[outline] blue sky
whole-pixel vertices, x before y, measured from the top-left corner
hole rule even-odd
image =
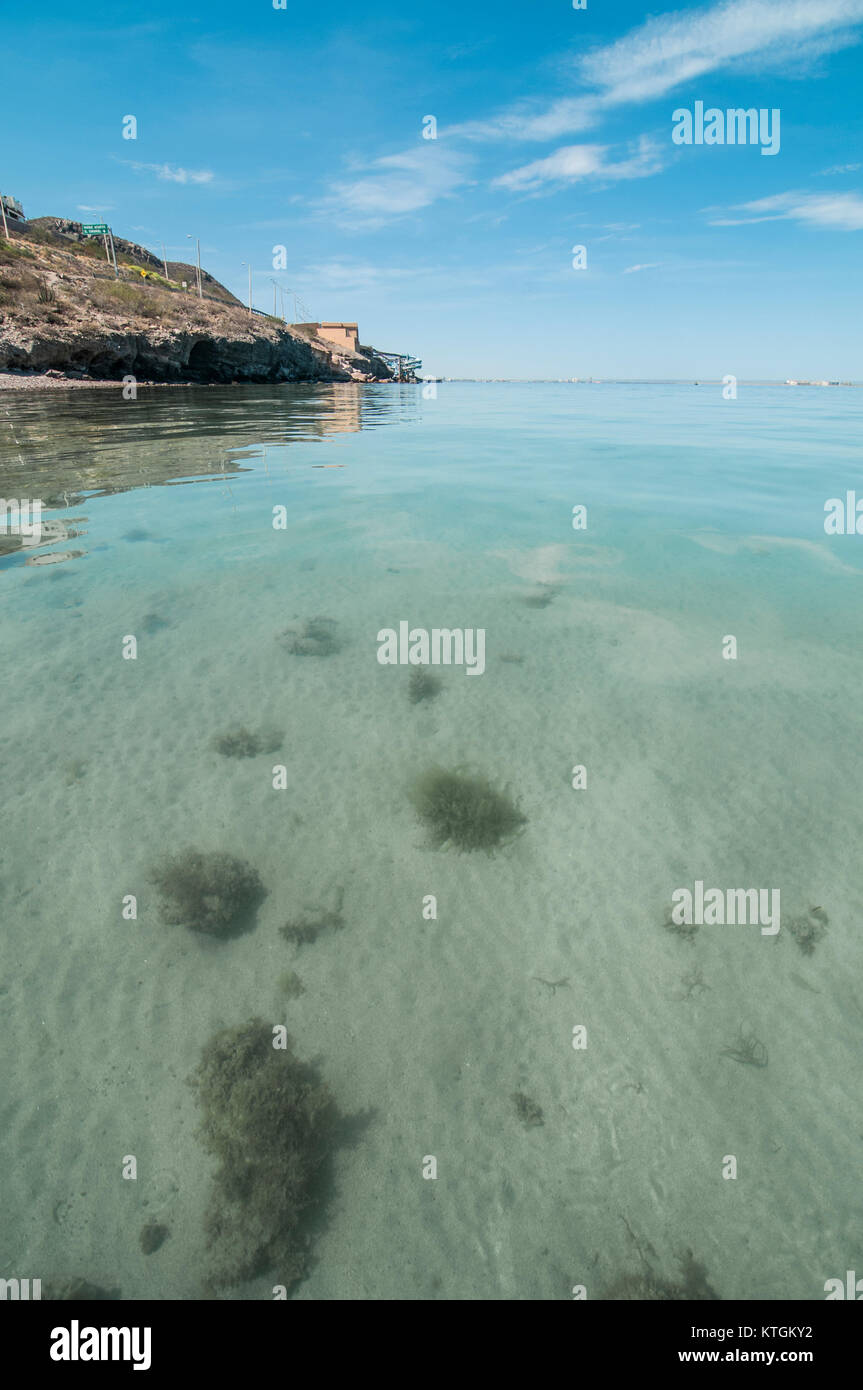
[[[422,356],[426,371],[450,376],[863,378],[859,299],[863,208],[861,113],[863,0],[729,0],[725,3],[648,9],[629,0],[591,0],[579,11],[567,0],[444,0],[408,8],[289,0],[282,11],[266,0],[142,4],[5,0],[2,23],[7,102],[0,139],[0,188],[21,198],[28,214],[108,219],[117,233],[186,260],[189,232],[201,238],[203,265],[243,298],[251,262],[255,305],[272,309],[272,279],[298,293],[314,319],[358,319],[363,342]],[[715,108],[780,109],[781,146],[774,156],[748,145],[676,145],[671,114],[698,101]],[[287,269],[272,270],[273,246],[287,247]],[[137,117],[137,140],[122,139],[126,115]],[[587,247],[586,268],[572,268],[575,245]],[[436,117],[437,139],[423,139],[423,119]]]

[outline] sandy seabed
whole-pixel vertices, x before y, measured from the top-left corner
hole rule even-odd
[[[516,533],[465,545],[456,516],[449,534],[425,535],[385,498],[352,510],[335,540],[315,508],[292,510],[288,539],[254,522],[257,493],[214,481],[167,493],[160,488],[98,500],[83,557],[42,569],[6,569],[0,596],[0,638],[10,658],[4,680],[5,829],[0,848],[0,1022],[15,1064],[4,1072],[0,1126],[5,1183],[4,1272],[45,1280],[74,1275],[139,1298],[201,1299],[209,1261],[202,1226],[214,1166],[197,1137],[198,1109],[187,1080],[213,1033],[257,1016],[286,1026],[300,1057],[315,1062],[356,1137],[334,1153],[332,1179],[309,1226],[311,1260],[296,1299],[568,1299],[575,1284],[597,1298],[629,1275],[676,1279],[689,1250],[721,1298],[815,1299],[854,1262],[859,1134],[860,882],[848,867],[858,802],[860,647],[847,639],[860,573],[813,549],[754,536],[719,553],[715,538],[678,536],[681,571],[632,545],[520,544]],[[252,930],[223,942],[162,921],[149,869],[184,844],[251,862],[268,890]],[[431,765],[475,767],[512,791],[528,820],[523,834],[491,856],[433,849],[409,799],[412,778]],[[376,634],[404,618],[419,625],[485,627],[487,670],[479,679],[450,668],[435,701],[410,703],[407,669],[377,664]],[[782,930],[773,938],[753,926],[702,926],[690,940],[664,927],[673,892],[699,879],[711,887],[781,889]],[[236,724],[281,732],[280,753],[233,760],[214,753],[211,738]],[[330,909],[343,893],[344,928],[303,947],[286,943],[278,928],[307,909]],[[277,635],[318,615],[335,620],[341,646],[330,656],[296,656]],[[828,925],[811,956],[801,951],[789,926],[818,906]],[[742,1032],[763,1041],[769,1064],[750,1067],[727,1055]],[[266,1299],[280,1279],[277,1267],[224,1296]],[[718,656],[730,611],[737,614],[743,660]],[[786,584],[815,596],[807,621],[791,621]],[[159,1250],[145,1255],[138,1236],[155,1219],[171,1232]],[[288,999],[278,981],[290,970],[306,991]],[[516,1094],[541,1111],[542,1124],[525,1124]],[[287,789],[273,790],[273,763],[287,767]],[[126,635],[138,636],[137,660],[121,659]],[[125,1156],[137,1158],[137,1181],[121,1179]],[[123,919],[124,896],[137,897],[137,920]],[[586,788],[572,788],[574,766],[587,768]],[[437,920],[423,918],[426,896],[437,898]],[[437,1159],[437,1179],[423,1180],[427,1156]],[[332,489],[348,475],[317,474]]]

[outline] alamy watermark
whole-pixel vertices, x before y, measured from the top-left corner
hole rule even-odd
[[[0,534],[21,535],[23,547],[40,544],[42,534],[41,523],[43,502],[38,499],[0,499]]]
[[[41,1279],[0,1278],[0,1301],[19,1301],[40,1300],[42,1296],[41,1287]]]
[[[863,497],[858,502],[855,490],[847,490],[844,498],[829,498],[824,505],[825,516],[824,523],[825,533],[829,535],[863,534]]]
[[[780,149],[780,109],[731,108],[724,111],[718,108],[704,109],[703,101],[695,101],[693,112],[686,108],[675,109],[672,116],[672,141],[679,145],[753,145],[760,144],[762,155],[776,155]]]
[[[675,926],[708,925],[760,925],[762,935],[775,935],[780,929],[780,889],[706,889],[703,881],[695,881],[693,894],[688,888],[676,889],[672,895],[671,921]]]
[[[73,1318],[69,1327],[58,1325],[51,1332],[50,1358],[54,1361],[132,1361],[134,1371],[150,1369],[151,1363],[151,1327],[112,1327],[81,1326],[79,1320]]]
[[[381,665],[465,665],[468,675],[482,675],[485,669],[485,629],[431,629],[411,628],[408,621],[401,620],[397,629],[381,629],[377,635],[378,648],[377,659]]]

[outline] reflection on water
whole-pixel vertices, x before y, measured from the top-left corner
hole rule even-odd
[[[244,460],[261,459],[267,446],[287,446],[396,423],[409,424],[419,420],[421,399],[417,384],[342,384],[142,389],[136,400],[123,400],[122,389],[18,394],[0,402],[0,473],[3,497],[41,499],[43,505],[42,544],[22,547],[20,537],[0,534],[0,573],[9,566],[53,564],[85,554],[84,550],[66,547],[69,540],[82,534],[86,516],[49,516],[82,507],[85,499],[174,482],[236,476],[248,470]]]

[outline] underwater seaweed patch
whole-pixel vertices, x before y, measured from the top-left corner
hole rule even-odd
[[[285,641],[292,655],[324,657],[337,653],[343,645],[338,633],[338,626],[334,619],[320,616],[305,621],[300,627],[288,627],[281,635],[281,639]]]
[[[265,730],[255,733],[242,726],[233,726],[224,732],[214,735],[210,742],[210,747],[222,756],[233,758],[248,758],[264,753],[275,753],[281,746],[284,737],[274,730]]]
[[[536,609],[543,609],[548,608],[561,590],[558,585],[545,582],[541,582],[536,591],[521,596],[521,601],[525,606]]]
[[[170,625],[169,621],[165,619],[157,612],[151,612],[144,615],[139,625],[142,631],[149,635],[168,628]]]
[[[206,1150],[219,1160],[204,1224],[211,1261],[206,1282],[212,1290],[235,1284],[275,1268],[279,1282],[289,1287],[302,1278],[307,1268],[308,1246],[302,1231],[302,1220],[315,1201],[316,1181],[336,1142],[337,1113],[330,1092],[313,1068],[297,1059],[291,1047],[275,1048],[272,1028],[258,1017],[242,1025],[217,1032],[204,1047],[202,1059],[191,1079],[202,1113],[198,1134]]]
[[[737,1037],[733,1043],[721,1049],[720,1055],[728,1057],[740,1063],[762,1068],[768,1066],[768,1052],[765,1044],[750,1030],[741,1025],[738,1030]]]
[[[676,1001],[689,1002],[693,997],[697,997],[700,992],[708,991],[711,987],[705,982],[702,968],[694,964],[681,978],[680,983],[681,987],[680,992],[672,996]]]
[[[504,792],[499,791],[482,775],[433,767],[417,778],[411,791],[411,797],[416,810],[430,831],[433,842],[438,849],[450,845],[460,850],[491,850],[511,840],[527,823],[527,818],[516,803]]]
[[[139,1235],[139,1245],[143,1253],[147,1255],[156,1252],[170,1235],[170,1231],[167,1226],[154,1220],[151,1220],[144,1225]]]
[[[296,945],[303,945],[313,943],[321,933],[328,930],[342,930],[345,925],[342,909],[345,889],[341,887],[337,890],[334,909],[309,909],[299,917],[289,921],[279,928],[280,935],[287,941]]]
[[[814,951],[815,947],[825,934],[829,918],[823,908],[817,906],[808,908],[806,913],[792,919],[787,929],[804,955],[811,955]]]
[[[697,923],[675,922],[673,916],[673,908],[669,907],[666,912],[666,916],[662,925],[668,930],[682,939],[693,943],[699,928]]]
[[[121,1289],[117,1287],[104,1287],[79,1277],[70,1277],[45,1280],[42,1290],[42,1298],[47,1301],[115,1301],[121,1299]]]
[[[162,921],[170,925],[185,925],[193,930],[221,937],[237,934],[251,925],[251,915],[266,895],[266,891],[256,871],[248,863],[225,853],[206,853],[189,848],[167,858],[161,866],[152,870],[150,880],[160,892]]]
[[[705,1266],[695,1259],[692,1251],[688,1249],[676,1257],[681,1271],[677,1280],[669,1279],[656,1272],[626,1218],[622,1218],[641,1259],[643,1268],[641,1272],[630,1272],[620,1275],[597,1296],[601,1299],[611,1301],[721,1301],[720,1296],[709,1284]],[[656,1253],[648,1243],[652,1256]]]
[[[412,669],[408,684],[408,693],[411,703],[417,704],[423,701],[435,698],[443,688],[443,684],[440,678],[423,665],[418,665]]]
[[[529,1096],[522,1092],[516,1090],[511,1097],[517,1117],[527,1127],[536,1127],[544,1125],[544,1115],[541,1106]]]

